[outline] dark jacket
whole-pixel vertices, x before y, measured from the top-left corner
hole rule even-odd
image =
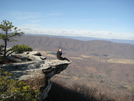
[[[63,52],[58,50],[57,53],[57,59],[62,60],[64,58],[61,57],[62,53]]]

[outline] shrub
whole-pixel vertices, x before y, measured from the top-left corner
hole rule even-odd
[[[12,50],[17,53],[22,53],[26,51],[30,51],[34,50],[30,47],[24,44],[20,45],[16,45],[11,48],[11,50]]]
[[[39,90],[35,90],[31,89],[30,85],[26,85],[26,83],[22,81],[19,81],[11,79],[12,74],[8,72],[3,71],[3,69],[0,69],[0,101],[39,101],[36,99],[34,99],[38,97],[40,93],[39,94]]]

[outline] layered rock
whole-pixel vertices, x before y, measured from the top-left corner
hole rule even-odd
[[[6,64],[0,65],[0,68],[3,68],[4,70],[12,72],[14,75],[14,79],[23,80],[25,80],[29,78],[30,77],[34,77],[35,75],[38,76],[42,75],[42,71],[46,76],[48,80],[49,79],[56,74],[60,73],[62,71],[67,68],[67,67],[71,62],[64,60],[65,61],[59,60],[46,60],[44,61],[32,61],[26,62],[16,63]]]
[[[36,51],[32,51],[28,52],[25,52],[21,54],[12,53],[11,55],[6,58],[10,59],[12,61],[16,62],[20,62],[33,61],[41,61],[46,59],[46,57],[42,56],[42,54],[40,52]]]

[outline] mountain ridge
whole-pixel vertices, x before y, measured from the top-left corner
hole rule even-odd
[[[89,55],[96,56],[102,56],[106,58],[127,58],[134,59],[134,45],[128,44],[117,43],[101,40],[83,41],[73,39],[59,38],[55,37],[51,37],[33,36],[23,36],[20,38],[16,38],[19,40],[16,42],[12,42],[8,44],[8,47],[10,47],[14,45],[25,44],[33,48],[33,49],[40,50],[48,51],[52,51],[56,52],[58,48],[62,48],[64,53],[69,53],[67,54],[78,56],[79,54],[86,55],[91,56]],[[0,39],[0,43],[3,43],[2,39],[1,41]]]
[[[77,36],[65,36],[55,35],[51,35],[43,34],[45,35],[39,34],[38,35],[32,34],[26,34],[27,36],[31,35],[29,36],[37,36],[50,37],[63,38],[69,39],[73,39],[83,41],[88,41],[97,40],[101,40],[113,42],[118,43],[130,44],[134,45],[134,40],[129,40],[125,39],[127,40],[123,39],[107,39],[99,38],[91,37]]]

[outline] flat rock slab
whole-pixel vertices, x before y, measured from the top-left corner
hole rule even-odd
[[[38,61],[34,61],[26,62],[18,63],[6,64],[0,65],[0,68],[4,68],[3,69],[12,73],[13,73],[13,78],[19,80],[25,80],[29,78],[41,76],[43,74],[42,70],[44,70],[45,75],[46,74],[48,78],[50,78],[56,74],[60,73],[63,70],[67,68],[67,67],[71,62],[64,60],[59,60],[55,59],[57,60],[50,60]],[[49,72],[45,72],[45,70],[49,70]]]

